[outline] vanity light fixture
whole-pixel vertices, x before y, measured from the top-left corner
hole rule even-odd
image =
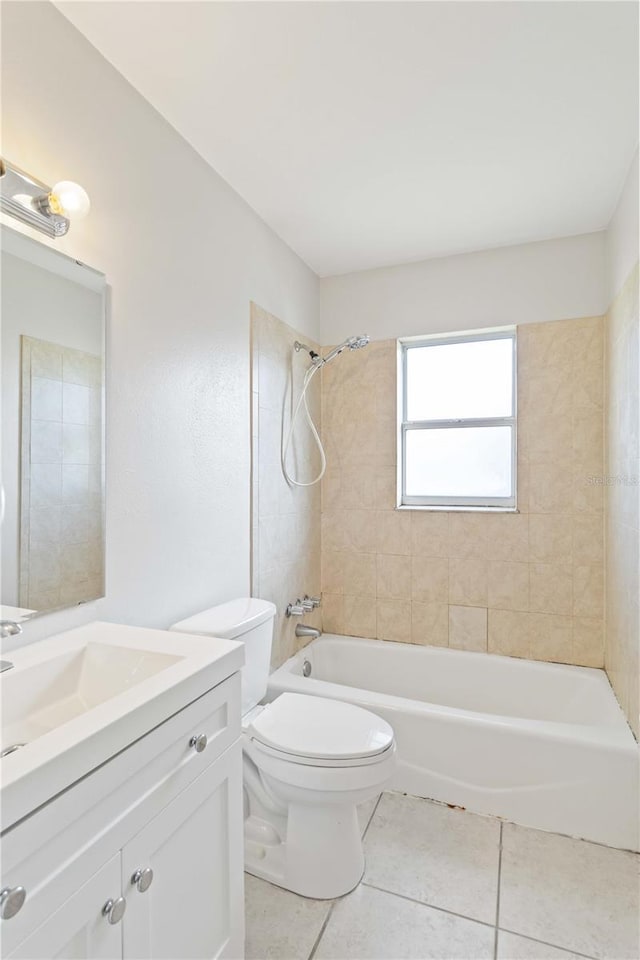
[[[79,185],[71,181],[62,181],[51,187],[37,180],[5,160],[0,159],[0,210],[54,238],[67,234],[71,219],[80,219],[89,213],[90,201],[86,191]]]

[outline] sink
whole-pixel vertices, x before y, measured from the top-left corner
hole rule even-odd
[[[2,826],[4,830],[200,696],[238,670],[244,662],[244,645],[234,641],[96,622],[20,648],[7,655],[15,667],[0,675],[1,717],[0,758]]]
[[[24,744],[79,716],[172,665],[180,661],[181,657],[106,644],[90,642],[83,648],[53,656],[47,660],[12,672],[2,679],[2,724],[1,749],[6,749],[17,742]]]

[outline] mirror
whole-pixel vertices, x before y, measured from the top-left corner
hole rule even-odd
[[[104,596],[104,364],[106,280],[103,274],[4,226],[1,231],[2,486],[0,508],[2,519],[0,610],[2,619],[18,621],[52,610],[75,605]]]

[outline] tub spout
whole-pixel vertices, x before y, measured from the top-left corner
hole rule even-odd
[[[309,638],[316,639],[320,637],[321,631],[318,629],[298,623],[295,630],[295,636],[299,638]]]

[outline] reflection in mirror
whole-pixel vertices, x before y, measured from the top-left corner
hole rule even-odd
[[[104,275],[3,226],[1,255],[2,283],[2,518],[1,619],[21,620],[37,614],[104,596],[104,315],[105,280]]]

